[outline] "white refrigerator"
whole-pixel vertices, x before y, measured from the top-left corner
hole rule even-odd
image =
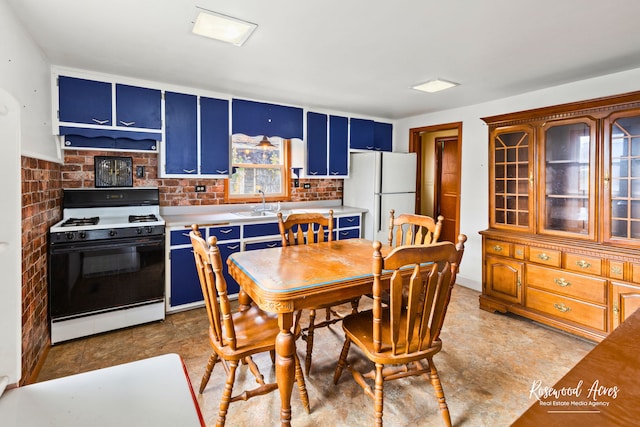
[[[415,204],[417,161],[416,153],[374,152],[355,152],[350,154],[349,177],[344,179],[343,200],[344,205],[366,209],[367,213],[363,217],[363,237],[370,240],[379,240],[385,245],[388,241],[389,211],[394,208],[396,216],[403,213],[415,213]]]

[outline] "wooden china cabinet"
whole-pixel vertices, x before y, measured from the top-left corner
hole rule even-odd
[[[489,229],[481,232],[483,240],[483,291],[480,297],[480,308],[490,311],[511,312],[599,342],[636,309],[640,308],[640,91],[621,95],[484,118],[489,127]]]

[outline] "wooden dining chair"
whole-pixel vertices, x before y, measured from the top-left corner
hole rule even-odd
[[[333,223],[334,225],[333,210],[330,210],[328,217],[318,213],[309,213],[289,214],[285,220],[281,212],[278,213],[278,223],[283,247],[295,245],[308,244],[334,240]],[[356,313],[359,299],[338,301],[309,310],[309,319],[308,326],[302,330],[301,337],[307,344],[305,362],[305,374],[309,374],[312,361],[312,354],[315,329],[329,326],[340,321],[343,317],[332,307],[350,302],[352,306],[352,313]],[[316,323],[316,310],[325,309],[325,320]]]
[[[350,370],[355,380],[374,401],[375,425],[382,426],[384,388],[384,382],[405,377],[423,375],[430,380],[435,392],[443,418],[447,426],[452,425],[442,386],[432,357],[442,349],[440,334],[463,253],[466,236],[460,234],[457,246],[450,242],[443,242],[430,245],[396,247],[385,258],[381,254],[382,243],[374,241],[373,268],[373,309],[346,316],[343,320],[342,326],[345,333],[345,342],[334,375],[334,385],[338,382],[345,366]],[[347,360],[351,342],[376,366],[370,371],[363,374],[356,370]],[[389,286],[391,299],[388,307],[384,307],[380,297],[384,286]],[[408,300],[403,301],[402,289],[407,273],[410,277]],[[374,388],[366,381],[374,380]]]
[[[215,364],[221,361],[227,374],[226,382],[220,404],[216,426],[224,426],[230,403],[268,393],[278,388],[277,383],[265,383],[264,378],[252,358],[254,354],[269,352],[273,361],[275,353],[275,343],[279,330],[277,315],[268,313],[253,305],[245,305],[243,310],[232,313],[227,292],[227,286],[223,274],[223,264],[215,236],[210,237],[207,244],[202,237],[197,225],[193,224],[190,237],[209,321],[209,338],[212,352],[200,384],[199,393],[202,394],[209,380]],[[232,396],[237,369],[240,362],[247,365],[258,383],[258,387]],[[309,403],[304,378],[298,357],[294,352],[295,362],[295,376],[304,407],[309,413]],[[293,329],[299,333],[299,325]]]
[[[444,219],[442,215],[437,216],[437,221],[428,216],[413,214],[402,214],[395,218],[395,210],[390,210],[390,219],[388,241],[389,246],[393,247],[404,245],[416,245],[431,244],[438,241],[441,231]]]

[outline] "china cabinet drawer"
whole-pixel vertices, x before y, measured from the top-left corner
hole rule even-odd
[[[595,257],[591,257],[575,254],[569,253],[565,253],[565,268],[568,270],[575,271],[583,273],[588,273],[596,275],[601,275],[602,271],[602,259]]]
[[[487,254],[491,254],[505,256],[510,256],[512,247],[511,243],[508,243],[490,239],[485,240],[485,251]]]
[[[527,288],[526,295],[526,307],[535,310],[545,313],[564,320],[576,323],[602,331],[606,331],[606,307],[595,305],[583,302],[570,298],[532,288]]]
[[[527,285],[531,286],[559,294],[584,300],[599,304],[605,304],[607,291],[606,280],[578,275],[561,270],[557,270],[531,265],[527,265]]]
[[[542,248],[530,247],[529,252],[529,259],[530,261],[551,266],[560,267],[561,263],[561,252],[555,250]]]

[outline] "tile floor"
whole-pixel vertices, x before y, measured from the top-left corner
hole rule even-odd
[[[488,313],[478,308],[478,292],[456,285],[442,334],[443,351],[435,357],[454,426],[508,426],[533,403],[528,394],[533,381],[540,380],[545,385],[552,385],[594,347],[593,343],[515,316]],[[168,315],[165,321],[126,329],[53,346],[37,379],[41,381],[167,353],[179,353],[185,361],[193,386],[197,390],[210,352],[207,335],[207,320],[204,308]],[[304,413],[295,385],[292,400],[292,426],[364,426],[373,424],[373,402],[354,381],[348,372],[344,372],[338,384],[333,386],[332,375],[343,341],[342,329],[337,325],[319,330],[316,335],[312,370],[306,382],[311,404],[311,414]],[[390,426],[443,426],[431,385],[422,379],[415,377],[390,382],[385,386],[384,423]],[[227,426],[279,425],[279,397],[278,392],[231,404],[227,418]],[[221,366],[216,365],[209,383],[203,394],[198,397],[205,420],[210,425],[214,425],[225,376]],[[273,380],[275,373],[267,354],[255,358],[266,380]],[[253,378],[244,366],[237,377],[241,381]],[[304,343],[298,343],[298,355],[304,361]],[[357,350],[351,347],[350,359],[357,357]],[[364,297],[360,306],[366,306],[370,302]]]

